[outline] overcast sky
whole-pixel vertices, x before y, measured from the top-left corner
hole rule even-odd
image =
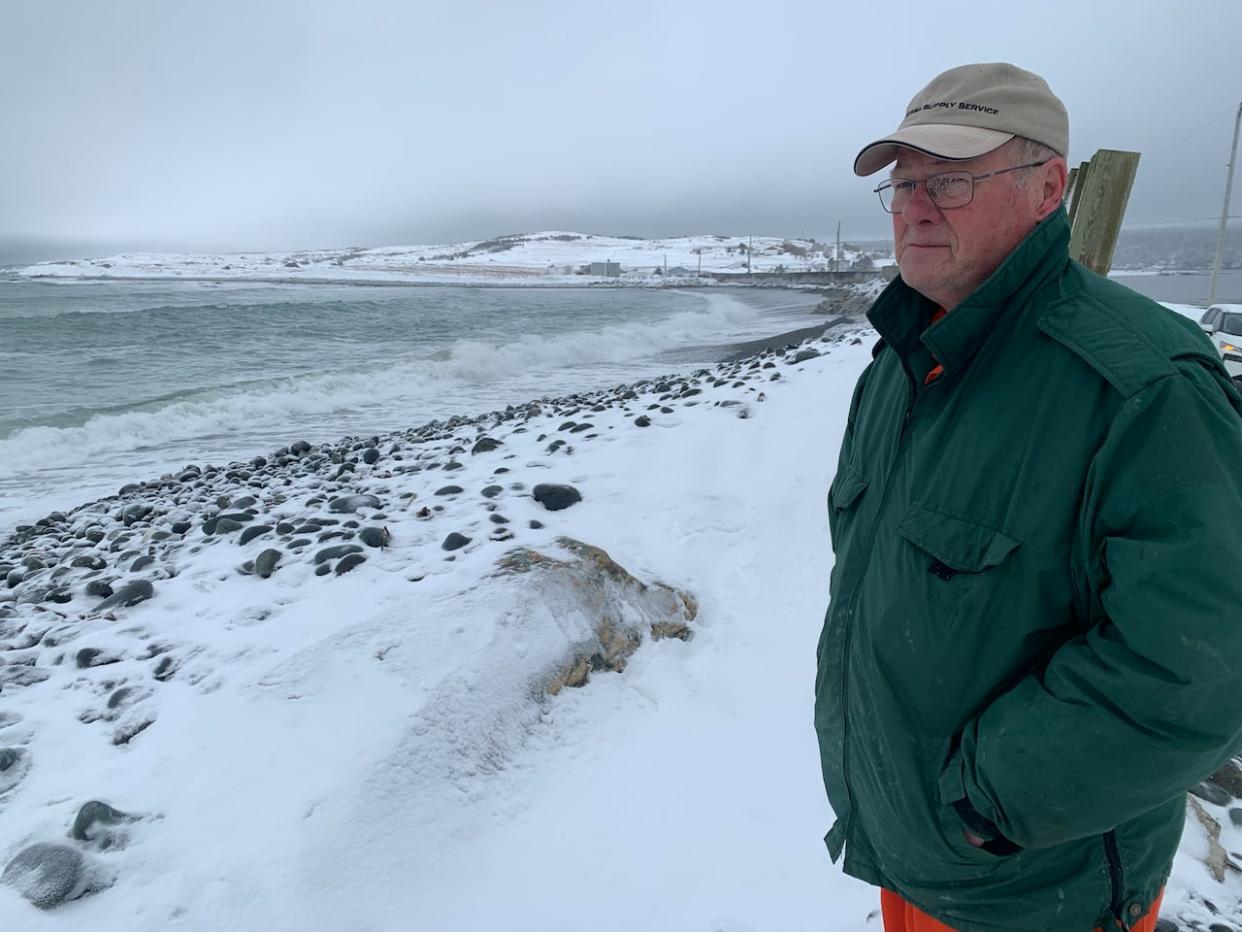
[[[986,4],[785,2],[486,2],[231,2],[3,0],[0,39],[0,248],[95,252],[135,246],[180,250],[293,248],[458,241],[542,229],[657,235],[706,232],[831,236],[839,219],[847,238],[883,237],[888,226],[872,192],[876,180],[853,177],[851,163],[860,146],[896,128],[909,98],[935,74],[958,63],[1007,60],[1043,75],[1070,110],[1071,165],[1102,147],[1140,150],[1143,156],[1127,216],[1133,222],[1194,220],[1219,214],[1234,118],[1242,93],[1242,3],[1237,0],[1063,0]]]

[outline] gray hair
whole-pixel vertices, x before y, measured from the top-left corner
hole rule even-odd
[[[1021,136],[1015,136],[1010,144],[1015,147],[1016,153],[1022,163],[1040,161],[1057,157],[1057,153],[1046,145]]]
[[[1049,147],[1031,139],[1019,136],[1015,136],[1007,145],[1011,147],[1019,165],[1043,161],[1058,157],[1057,153]],[[1025,188],[1029,181],[1030,175],[1025,172],[1014,173],[1013,180],[1014,186],[1021,189]]]

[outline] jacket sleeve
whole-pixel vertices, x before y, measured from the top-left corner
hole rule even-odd
[[[1242,731],[1242,425],[1237,394],[1220,373],[1191,361],[1124,402],[1089,470],[1080,514],[1079,547],[1092,605],[1090,628],[1060,647],[1041,670],[1022,679],[969,723],[939,785],[946,805],[961,797],[1017,846],[1038,848],[1104,832],[1186,792],[1236,751]]]

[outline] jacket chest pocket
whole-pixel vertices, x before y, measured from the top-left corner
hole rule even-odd
[[[922,502],[915,502],[899,524],[897,532],[925,558],[927,572],[943,582],[950,582],[959,574],[977,575],[1000,566],[1022,544],[1022,539],[990,522],[950,511]]]
[[[992,523],[925,503],[913,503],[897,526],[898,547],[882,579],[877,579],[866,605],[872,626],[869,648],[888,675],[917,729],[927,735],[953,735],[993,692],[999,667],[1004,669],[1022,634],[1010,623],[1014,616],[1014,554],[1023,543],[1017,535]]]

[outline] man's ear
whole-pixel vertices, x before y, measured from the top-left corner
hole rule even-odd
[[[1036,210],[1038,219],[1043,220],[1060,206],[1065,194],[1068,173],[1065,160],[1059,156],[1052,159],[1038,169],[1040,173],[1039,182],[1035,187],[1040,197]]]

